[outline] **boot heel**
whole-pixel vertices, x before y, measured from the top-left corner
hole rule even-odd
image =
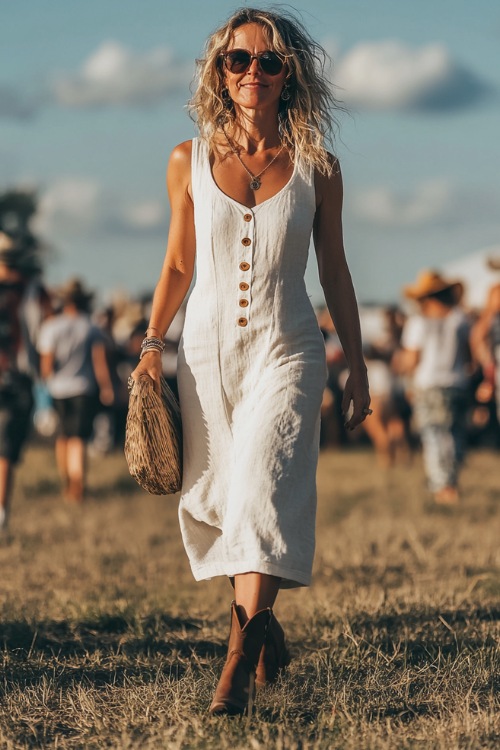
[[[255,688],[255,672],[251,672],[249,680],[249,695],[247,711],[247,717],[249,721],[252,716],[254,704]]]

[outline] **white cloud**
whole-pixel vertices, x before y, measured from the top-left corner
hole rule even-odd
[[[447,218],[452,214],[456,205],[456,197],[455,192],[448,181],[441,179],[423,181],[415,189],[412,194],[404,193],[399,193],[385,186],[376,186],[361,191],[353,195],[351,202],[352,209],[359,218],[375,224],[398,227],[415,226],[433,222]]]
[[[360,42],[340,59],[335,70],[334,83],[340,87],[339,97],[351,106],[368,109],[389,110],[447,110],[470,105],[490,91],[486,84],[454,61],[444,45],[437,43],[415,49],[399,41]]]
[[[61,75],[54,82],[53,88],[55,97],[59,104],[73,108],[85,108],[113,106],[148,106],[163,101],[165,97],[174,92],[187,89],[192,73],[192,65],[176,61],[173,54],[168,48],[158,48],[142,54],[136,53],[116,41],[106,41],[85,60],[77,74]]]
[[[42,193],[39,202],[39,209],[34,222],[36,231],[49,238],[54,235],[72,235],[81,233],[96,225],[102,211],[102,190],[96,181],[79,178],[61,178]]]
[[[152,200],[143,202],[129,208],[124,218],[129,225],[138,229],[153,229],[163,225],[165,221],[165,206],[159,201]]]
[[[97,232],[101,235],[144,233],[164,233],[166,228],[166,211],[161,201],[148,200],[133,204],[123,201],[119,196],[106,192],[100,184],[91,179],[66,177],[58,180],[41,193],[38,212],[34,221],[34,229],[47,239],[63,239],[85,235],[94,236]]]

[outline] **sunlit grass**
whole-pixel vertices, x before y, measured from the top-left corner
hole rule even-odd
[[[61,501],[51,450],[30,449],[17,478],[10,536],[0,543],[1,617],[0,748],[232,748],[333,749],[496,748],[500,746],[500,576],[498,455],[485,452],[472,454],[462,476],[463,505],[447,513],[432,506],[425,492],[420,463],[383,473],[368,450],[322,454],[319,471],[318,545],[313,589],[281,593],[276,611],[287,632],[294,657],[289,670],[276,685],[259,692],[252,720],[209,718],[207,710],[224,657],[231,589],[224,580],[194,584],[181,544],[175,498],[148,497],[128,478],[121,455],[91,461],[89,500],[83,508],[68,507]]]

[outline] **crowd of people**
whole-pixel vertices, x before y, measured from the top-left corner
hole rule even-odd
[[[500,283],[493,286],[482,310],[470,310],[463,306],[464,283],[447,279],[436,271],[426,270],[420,273],[415,283],[403,288],[404,308],[389,307],[383,310],[377,332],[364,337],[364,351],[369,377],[373,414],[353,437],[344,431],[340,408],[345,363],[332,321],[325,310],[320,311],[318,319],[324,334],[329,368],[329,378],[323,404],[323,443],[343,444],[363,432],[372,443],[382,466],[389,467],[398,462],[409,462],[416,447],[421,444],[428,488],[438,504],[455,504],[459,501],[458,474],[467,446],[478,443],[500,448],[499,404],[500,400]]]
[[[81,503],[85,497],[87,453],[89,443],[94,451],[106,452],[123,444],[128,401],[127,380],[137,362],[149,312],[150,298],[133,301],[120,297],[104,309],[93,308],[93,295],[79,279],[72,279],[60,287],[50,289],[43,283],[40,270],[26,237],[0,232],[0,530],[7,528],[15,469],[26,441],[33,434],[54,439],[56,460],[61,482],[62,495],[68,502]],[[163,355],[165,377],[175,391],[176,351],[182,328],[182,311],[172,325]]]
[[[325,339],[328,375],[322,406],[321,445],[341,447],[365,440],[372,444],[382,467],[411,462],[413,453],[421,443],[428,486],[438,503],[453,504],[458,501],[458,472],[467,446],[479,442],[499,448],[500,442],[500,283],[492,287],[483,310],[465,310],[461,303],[464,289],[462,282],[444,279],[438,272],[423,271],[414,284],[402,290],[408,305],[371,310],[376,319],[364,336],[364,354],[368,369],[373,414],[354,433],[345,429],[342,398],[347,370],[343,351],[327,308],[317,309],[318,323]],[[93,296],[77,278],[49,291],[41,281],[39,270],[31,261],[30,249],[4,232],[0,232],[0,529],[7,526],[14,467],[19,461],[22,448],[33,431],[53,439],[63,495],[70,502],[81,503],[85,496],[87,447],[101,454],[123,446],[128,399],[127,380],[136,365],[150,312],[151,296],[135,300],[119,294],[109,306],[93,309]],[[176,393],[177,346],[182,333],[184,310],[183,306],[169,329],[162,358],[164,376]]]

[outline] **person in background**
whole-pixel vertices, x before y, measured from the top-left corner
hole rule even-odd
[[[409,317],[403,329],[402,344],[404,351],[403,370],[412,375],[414,414],[422,442],[424,463],[429,487],[437,503],[450,505],[458,502],[458,472],[465,450],[465,421],[471,360],[469,340],[470,336],[470,323],[459,305],[464,288],[460,282],[447,280],[436,271],[426,270],[419,275],[415,284],[404,288],[404,295],[418,304],[418,313]]]
[[[486,403],[494,401],[496,408],[497,423],[496,428],[496,444],[500,446],[500,433],[499,429],[500,423],[500,284],[495,284],[489,291],[487,303],[483,312],[475,324],[472,331],[471,342],[474,357],[481,367],[483,379],[479,385],[476,394],[477,400],[481,403]]]
[[[94,420],[92,440],[89,447],[91,452],[102,455],[107,454],[118,446],[123,446],[125,436],[126,418],[128,407],[128,390],[126,384],[122,379],[119,374],[125,355],[123,346],[117,342],[114,334],[115,312],[113,306],[108,306],[92,316],[102,335],[106,354],[107,364],[111,379],[114,396],[112,406],[101,405]]]
[[[342,405],[343,389],[340,384],[339,379],[347,365],[345,355],[332,319],[327,307],[324,307],[317,311],[317,317],[319,326],[324,338],[328,375],[321,406],[321,420],[320,443],[321,448],[331,445],[340,446],[346,444],[347,440],[345,425],[345,418],[342,412]]]
[[[46,321],[40,331],[39,348],[41,359],[41,374],[45,379],[59,417],[60,433],[56,440],[56,459],[66,498],[69,502],[80,503],[84,498],[86,482],[86,444],[91,437],[94,417],[99,407],[99,400],[105,406],[112,405],[114,397],[113,386],[107,360],[105,341],[98,327],[91,322],[89,312],[92,295],[88,293],[78,279],[73,279],[61,291],[63,306],[62,313]]]
[[[0,231],[0,532],[7,528],[13,482],[14,467],[18,462],[30,429],[33,404],[33,382],[38,373],[38,359],[36,351],[36,340],[40,326],[49,309],[49,298],[39,280],[39,270],[30,249],[29,238],[15,237]]]
[[[162,367],[163,375],[167,383],[178,399],[177,367],[178,365],[178,350],[184,324],[186,306],[183,304],[178,311],[173,320],[165,336],[165,348],[162,354]]]
[[[375,450],[379,464],[384,470],[395,465],[398,459],[409,460],[409,448],[405,439],[404,426],[398,412],[394,397],[395,384],[395,376],[388,362],[380,355],[375,346],[366,344],[363,349],[370,385],[371,405],[373,412],[371,419],[364,422],[362,427],[368,436]]]

